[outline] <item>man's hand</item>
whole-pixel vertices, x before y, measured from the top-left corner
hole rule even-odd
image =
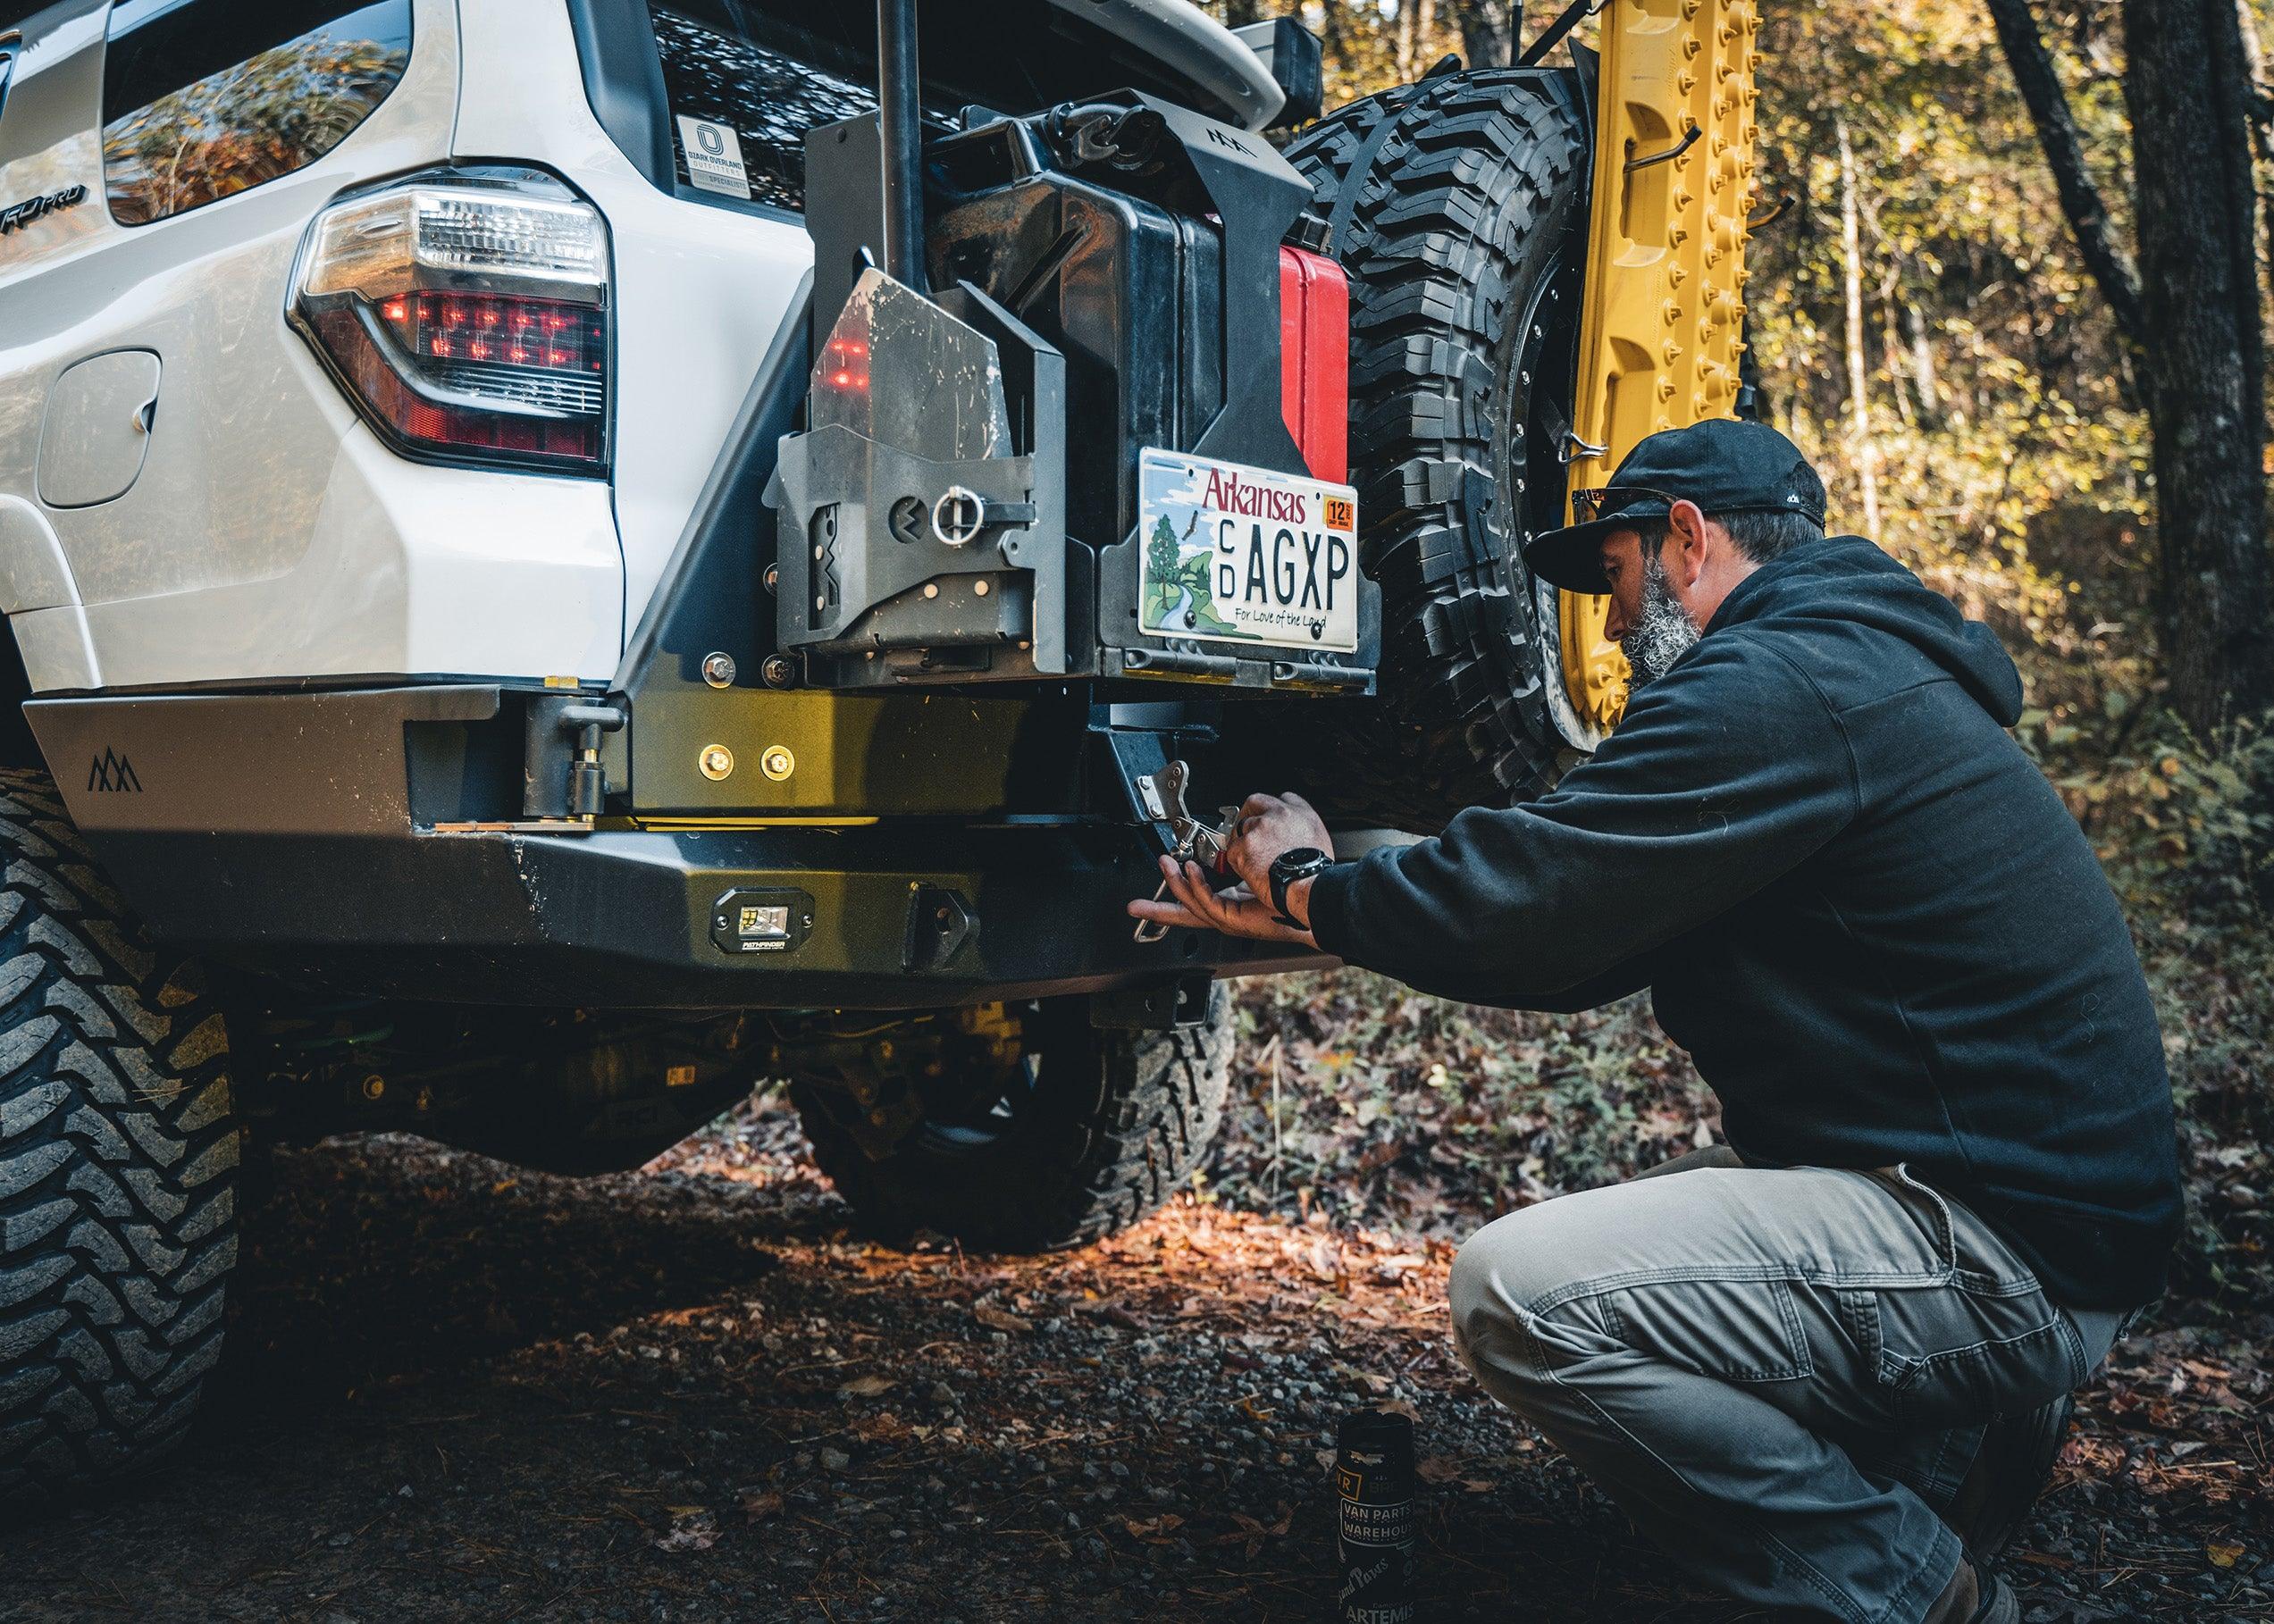
[[[1278,921],[1270,901],[1269,870],[1281,853],[1304,846],[1331,850],[1331,837],[1313,808],[1291,791],[1284,797],[1254,794],[1242,806],[1226,856],[1227,865],[1242,883],[1221,894],[1213,892],[1201,866],[1164,857],[1159,862],[1171,895],[1162,900],[1134,900],[1127,910],[1136,917],[1170,925],[1211,929],[1228,935],[1317,945],[1307,928],[1308,880],[1289,889],[1288,909],[1306,928],[1293,928]]]

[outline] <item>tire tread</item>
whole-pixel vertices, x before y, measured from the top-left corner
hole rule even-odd
[[[233,1189],[239,1151],[220,1017],[189,962],[148,942],[100,877],[44,774],[2,768],[0,774],[0,1505],[25,1504],[70,1494],[150,1463],[179,1444],[222,1341],[226,1281],[237,1252]]]
[[[1449,74],[1348,105],[1300,136],[1286,155],[1314,185],[1313,213],[1342,227],[1331,247],[1351,277],[1351,419],[1353,445],[1368,448],[1358,480],[1364,557],[1383,595],[1382,705],[1347,720],[1362,736],[1336,753],[1343,786],[1335,796],[1419,829],[1438,826],[1464,805],[1525,799],[1551,784],[1565,746],[1549,714],[1544,661],[1558,657],[1555,627],[1540,624],[1530,581],[1507,534],[1516,506],[1492,487],[1497,357],[1505,322],[1520,316],[1584,200],[1589,142],[1582,112],[1563,74],[1514,68]],[[1530,398],[1505,406],[1531,416]]]
[[[903,1151],[873,1161],[810,1093],[793,1088],[817,1163],[870,1229],[895,1237],[923,1227],[954,1235],[969,1245],[1008,1251],[1039,1251],[1084,1244],[1132,1226],[1161,1207],[1203,1165],[1222,1120],[1233,1042],[1233,1021],[1229,989],[1218,982],[1204,1024],[1164,1033],[1099,1033],[1095,1065],[1076,1078],[1055,1072],[1045,1058],[1036,1122],[993,1155],[976,1164],[931,1162]]]

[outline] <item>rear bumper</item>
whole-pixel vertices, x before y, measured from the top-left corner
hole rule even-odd
[[[1156,984],[1194,973],[1245,974],[1322,962],[1289,950],[1181,930],[1152,946],[1136,943],[1122,904],[1156,879],[1142,830],[1101,818],[905,817],[851,825],[779,825],[715,829],[600,827],[592,832],[445,831],[452,790],[498,768],[480,759],[480,722],[497,714],[499,689],[468,684],[331,693],[38,700],[26,710],[75,820],[122,893],[155,932],[232,962],[338,992],[449,1000],[625,1008],[910,1008]],[[759,934],[745,937],[743,908],[786,908],[785,938],[769,934],[779,916],[759,913]]]

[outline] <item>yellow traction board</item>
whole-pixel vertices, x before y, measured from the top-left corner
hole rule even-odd
[[[1754,163],[1756,5],[1753,0],[1611,0],[1602,14],[1598,123],[1573,430],[1582,445],[1570,448],[1570,489],[1601,487],[1625,453],[1651,432],[1733,414],[1739,384],[1744,252]],[[1624,655],[1603,637],[1608,600],[1561,593],[1561,660],[1566,696],[1590,744],[1615,724],[1626,702],[1629,672]]]

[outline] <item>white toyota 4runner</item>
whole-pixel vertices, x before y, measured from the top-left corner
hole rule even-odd
[[[634,1167],[770,1077],[788,1080],[822,1165],[868,1226],[1010,1248],[1070,1244],[1148,1212],[1197,1166],[1222,1108],[1230,1033],[1221,978],[1302,960],[1194,932],[1134,937],[1121,906],[1191,828],[1179,798],[1188,776],[1221,798],[1305,768],[1347,823],[1421,825],[1467,799],[1532,789],[1578,737],[1552,661],[1556,606],[1514,563],[1516,539],[1564,501],[1552,422],[1569,398],[1587,175],[1587,80],[1578,70],[1447,73],[1317,119],[1319,46],[1291,21],[1229,32],[1179,0],[97,0],[0,4],[0,1504],[116,1478],[179,1440],[222,1344],[245,1147],[355,1128],[406,1129],[563,1172]]]

